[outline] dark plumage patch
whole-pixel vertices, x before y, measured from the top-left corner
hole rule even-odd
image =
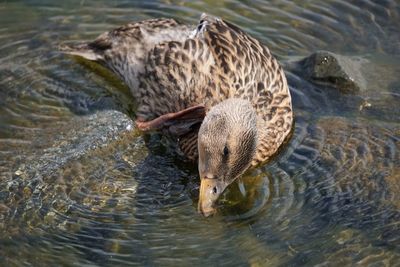
[[[195,41],[192,39],[190,39],[190,45],[192,50],[196,50],[197,49],[197,45],[196,41]]]
[[[230,31],[231,38],[234,43],[236,43],[237,42],[239,38],[238,33],[237,35],[234,31]]]
[[[191,39],[187,40],[184,42],[184,49],[187,50],[190,48],[190,43]]]
[[[218,23],[215,23],[216,30],[220,32],[220,33],[224,33],[228,31],[227,27],[220,22],[216,22]]]
[[[228,74],[230,71],[230,69],[228,65],[224,60],[221,65],[221,67],[222,67],[225,74]]]
[[[179,42],[171,41],[172,42],[168,42],[168,45],[171,50],[175,48],[177,48],[181,45],[180,44]]]
[[[236,47],[236,51],[237,57],[241,58],[242,57],[244,56],[244,53],[243,53],[241,48],[237,46]]]
[[[228,49],[226,48],[230,46],[230,44],[226,39],[221,37],[220,39],[219,37],[219,42],[221,46],[224,46],[224,49]]]
[[[272,107],[270,110],[270,113],[271,117],[274,117],[276,113],[277,109],[276,107]]]
[[[253,49],[255,51],[259,51],[258,45],[257,47],[254,43],[251,43],[251,49]]]
[[[112,48],[112,44],[110,40],[108,39],[102,38],[98,38],[100,39],[97,39],[92,42],[88,43],[88,47],[93,50],[98,51],[104,51]]]
[[[281,118],[279,118],[275,123],[275,125],[279,126],[277,127],[282,127],[284,123],[284,120]]]
[[[275,97],[274,100],[274,104],[277,105],[281,104],[283,100],[288,96],[286,95],[279,95]]]
[[[257,85],[257,92],[259,93],[265,89],[265,87],[263,83],[261,82],[260,81]]]
[[[240,28],[233,24],[224,20],[223,22],[231,29],[237,32],[238,33],[244,34],[242,30]]]
[[[188,56],[186,54],[182,53],[180,53],[181,58],[182,62],[183,63],[187,63],[189,60]]]
[[[172,63],[171,62],[170,53],[165,53],[164,58],[164,64],[168,65]]]
[[[214,50],[217,55],[220,54],[221,48],[220,46],[216,46],[214,49]]]

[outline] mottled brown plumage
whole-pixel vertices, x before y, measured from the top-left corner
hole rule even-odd
[[[102,34],[92,42],[71,46],[63,46],[62,51],[99,62],[118,74],[128,85],[138,104],[137,121],[139,129],[162,131],[177,138],[182,152],[190,159],[194,160],[198,158],[198,152],[204,151],[199,160],[199,169],[202,180],[202,191],[200,197],[212,194],[214,199],[237,177],[249,167],[266,161],[275,154],[290,133],[293,119],[290,93],[283,70],[267,48],[235,26],[223,20],[203,14],[197,26],[183,25],[171,19],[155,19],[132,23]],[[203,177],[212,175],[206,181],[224,181],[219,189],[213,183],[203,186]],[[213,205],[214,200],[200,208],[204,213]],[[200,143],[199,129],[201,136],[217,136]],[[230,171],[222,174],[223,177],[215,177],[221,168],[225,168]],[[233,136],[234,133],[248,135],[250,140]],[[225,136],[218,136],[222,125],[225,129]],[[230,152],[228,157],[224,162],[224,154]],[[246,120],[254,120],[254,124],[248,124]],[[214,162],[207,163],[213,157]],[[231,103],[225,102],[230,99]]]

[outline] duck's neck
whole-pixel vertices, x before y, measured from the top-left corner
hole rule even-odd
[[[293,115],[290,95],[288,89],[286,91],[282,91],[278,94],[274,95],[270,105],[263,108],[263,113],[258,115],[257,125],[258,131],[258,144],[257,150],[252,162],[252,166],[255,166],[270,160],[273,155],[275,155],[290,136],[293,124]]]

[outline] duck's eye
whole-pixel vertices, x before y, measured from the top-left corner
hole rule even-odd
[[[229,150],[227,146],[225,146],[223,152],[224,156],[228,156],[229,152]]]
[[[218,190],[217,187],[213,187],[213,189],[212,189],[214,194],[217,194]]]

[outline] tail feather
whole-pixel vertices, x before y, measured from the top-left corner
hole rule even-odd
[[[101,61],[103,58],[102,54],[98,53],[97,49],[93,49],[91,43],[81,43],[77,44],[62,44],[58,47],[59,51],[66,54],[83,57],[84,58],[88,60],[95,61]]]

